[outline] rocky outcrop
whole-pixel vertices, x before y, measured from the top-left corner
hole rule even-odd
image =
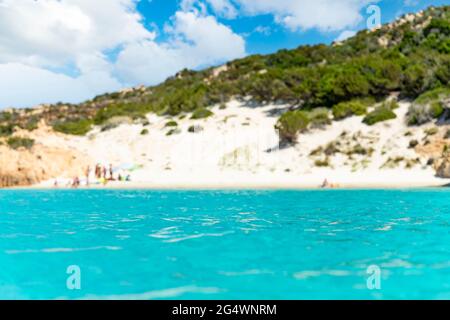
[[[420,156],[429,158],[428,164],[433,166],[436,172],[436,176],[440,178],[450,178],[450,141],[446,135],[447,130],[445,126],[444,128],[439,130],[439,131],[433,138],[429,139],[426,143],[417,145],[414,149]]]
[[[22,149],[14,150],[6,146],[0,146],[0,188],[9,187],[30,186],[55,177],[64,176],[71,177],[78,176],[82,176],[84,170],[89,163],[88,159],[83,155],[75,151],[62,148],[53,148],[40,145],[36,145],[30,150]]]
[[[446,152],[444,152],[443,157],[438,160],[435,162],[436,176],[440,178],[450,178],[450,153]]]

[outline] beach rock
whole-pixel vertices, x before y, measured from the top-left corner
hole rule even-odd
[[[445,147],[441,157],[437,160],[435,162],[436,176],[442,178],[450,178],[450,150],[449,150]]]
[[[16,187],[23,186],[29,186],[64,175],[70,178],[77,176],[82,177],[85,169],[90,162],[87,157],[75,151],[64,148],[47,147],[40,145],[36,145],[30,150],[23,149],[13,150],[6,146],[0,146],[0,188]]]
[[[450,161],[446,160],[444,161],[439,161],[439,165],[436,166],[436,176],[440,178],[450,178]]]
[[[440,178],[450,178],[450,163],[448,162],[442,162],[440,166],[438,167],[436,175]]]

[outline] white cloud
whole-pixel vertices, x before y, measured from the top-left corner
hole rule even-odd
[[[207,14],[207,8],[205,3],[200,0],[181,0],[180,5],[180,7],[181,11],[185,12],[189,12],[191,11],[205,15]]]
[[[208,3],[216,14],[229,18],[234,18],[239,15],[247,16],[269,14],[274,16],[275,22],[293,31],[312,29],[318,29],[322,31],[337,31],[354,26],[362,20],[360,10],[370,3],[378,2],[381,0],[313,0],[315,1],[307,0],[182,0],[186,7],[193,7],[203,2]],[[415,1],[413,0],[404,0],[407,1]]]
[[[192,57],[192,63],[196,65],[207,64],[212,64],[242,56],[245,54],[245,43],[242,37],[234,33],[231,28],[219,23],[213,16],[200,16],[192,12],[177,12],[173,21],[172,34],[176,37],[181,37],[184,43],[179,43],[181,48]]]
[[[341,32],[339,36],[334,40],[337,42],[341,42],[347,39],[356,35],[356,31],[348,30],[344,30],[346,31]]]
[[[17,63],[0,64],[0,86],[2,89],[0,95],[0,107],[12,107],[31,106],[41,103],[56,102],[60,101],[69,102],[78,102],[88,97],[92,97],[102,92],[120,88],[120,84],[106,73],[98,71],[91,72],[83,75],[77,78],[73,78],[63,74],[59,74],[37,67]]]
[[[30,1],[26,0],[3,0],[0,9],[0,62],[20,62],[28,64],[44,66],[59,66],[69,63],[76,63],[80,55],[93,54],[109,49],[113,49],[124,44],[145,39],[153,39],[154,35],[143,27],[141,23],[141,17],[135,10],[135,1],[131,0],[63,0],[59,1],[51,0]]]
[[[127,83],[158,83],[184,67],[182,60],[183,56],[181,51],[164,45],[160,45],[152,41],[147,41],[140,43],[130,44],[119,55],[116,65],[116,73]]]
[[[23,0],[0,0],[0,101],[0,108],[8,106],[28,106],[36,104],[61,101],[78,102],[103,92],[116,90],[123,86],[133,86],[139,84],[155,84],[183,68],[193,68],[218,63],[245,55],[245,44],[243,39],[213,17],[206,15],[206,10],[177,11],[167,29],[168,40],[161,42],[156,41],[156,33],[145,28],[141,16],[136,9],[137,0],[41,0],[37,1]],[[106,54],[111,51],[117,53],[117,62]],[[216,1],[216,7],[220,9],[220,4]]]
[[[135,0],[99,0],[95,1],[85,0],[42,0],[38,1],[18,0],[0,0],[0,81],[2,90],[0,94],[0,107],[11,106],[28,106],[40,103],[63,101],[78,102],[103,92],[121,88],[119,81],[112,77],[113,66],[104,54],[105,50],[112,50],[132,42],[155,38],[154,34],[143,27],[140,16],[135,10]],[[79,76],[75,77],[51,71],[68,69]]]
[[[251,0],[234,0],[236,4],[240,6],[242,13],[249,15],[272,14],[275,18],[276,22],[283,25],[291,30],[303,30],[316,28],[322,31],[335,31],[344,29],[348,27],[355,26],[363,19],[360,13],[361,9],[370,3],[380,1],[378,0],[342,0],[338,1],[334,0],[317,0],[313,1],[307,0],[261,0],[257,1]]]
[[[270,35],[272,32],[271,28],[267,26],[257,26],[254,30],[253,32],[265,35],[266,36]]]
[[[208,4],[214,12],[216,14],[223,17],[231,19],[236,17],[238,13],[237,9],[233,3],[229,0],[182,0],[180,6],[183,11],[187,11],[198,10],[204,14],[206,13],[207,9],[205,4]]]
[[[26,106],[44,102],[68,101],[73,102],[81,101],[101,92],[115,90],[122,86],[132,86],[140,84],[155,84],[183,68],[199,68],[244,56],[246,52],[243,36],[234,33],[232,29],[208,14],[211,9],[216,15],[230,19],[242,15],[249,16],[267,14],[273,15],[276,22],[292,30],[319,29],[323,31],[349,30],[362,20],[361,9],[369,3],[379,1],[361,0],[257,0],[181,0],[180,10],[176,12],[164,29],[165,34],[164,41],[159,41],[155,32],[147,29],[143,24],[143,19],[136,8],[137,0],[0,0],[0,108],[6,106]],[[261,26],[255,32],[268,32],[267,27]],[[114,52],[118,59],[114,62],[108,52]]]
[[[240,57],[245,56],[245,42],[241,36],[234,34],[230,28],[220,23],[212,16],[204,16],[195,11],[185,12],[179,11],[175,15],[171,24],[165,28],[171,38],[167,42],[160,44],[153,41],[145,41],[126,46],[119,55],[117,63],[117,69],[121,78],[125,79],[129,83],[155,83],[163,80],[183,68],[197,68],[203,66],[216,64]]]
[[[207,1],[211,6],[215,12],[227,18],[235,18],[237,15],[237,10],[233,4],[228,0],[207,0]]]
[[[412,7],[413,6],[417,6],[419,4],[419,0],[404,0],[404,6]]]

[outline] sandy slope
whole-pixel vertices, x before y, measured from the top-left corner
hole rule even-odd
[[[397,112],[398,118],[371,127],[364,125],[361,117],[353,117],[301,135],[298,144],[294,147],[278,150],[278,137],[274,128],[278,113],[287,107],[272,105],[254,108],[235,101],[228,104],[226,109],[213,108],[214,116],[207,119],[197,120],[159,117],[155,115],[148,115],[150,125],[126,124],[102,133],[98,128],[85,137],[70,137],[59,135],[46,134],[37,138],[44,145],[55,147],[63,145],[67,148],[89,156],[93,161],[92,166],[97,162],[107,165],[111,163],[116,167],[135,165],[141,167],[131,173],[131,183],[108,184],[112,187],[186,188],[228,188],[232,187],[267,188],[317,188],[325,178],[341,187],[410,187],[443,185],[450,181],[435,178],[435,171],[427,165],[428,155],[420,155],[408,146],[411,140],[424,141],[426,127],[408,128],[403,122],[409,103],[402,103]],[[338,140],[340,152],[327,156],[318,149]],[[179,132],[167,137],[167,132],[172,128],[164,127],[169,120],[176,120]],[[201,126],[202,130],[195,133],[187,132],[191,125]],[[318,167],[316,162],[328,160],[329,167]],[[354,151],[362,148],[371,153],[364,155]],[[150,134],[140,135],[143,128],[147,128]],[[40,186],[49,186],[53,184],[51,179]]]

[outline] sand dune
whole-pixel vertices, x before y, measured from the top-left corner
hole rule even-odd
[[[396,111],[397,119],[369,126],[362,123],[362,117],[352,117],[342,121],[334,121],[331,125],[302,134],[296,146],[279,149],[277,132],[274,128],[278,114],[288,107],[281,105],[253,106],[232,100],[224,110],[218,107],[212,108],[214,115],[206,119],[196,120],[178,117],[172,118],[148,115],[148,125],[136,124],[124,124],[104,132],[97,128],[84,137],[74,137],[45,133],[35,138],[43,145],[55,148],[63,146],[92,160],[91,166],[100,163],[116,167],[133,166],[134,170],[130,172],[131,183],[109,183],[108,187],[188,188],[316,188],[326,179],[337,187],[419,187],[444,185],[450,181],[435,177],[435,169],[428,165],[429,155],[410,147],[411,140],[435,139],[426,135],[427,126],[410,128],[406,126],[404,119],[409,106],[408,102],[402,102]],[[44,187],[53,185],[53,178],[38,185]],[[176,121],[178,126],[167,127],[168,121]],[[70,175],[59,175],[60,179],[71,179]],[[141,134],[143,129],[148,130],[148,134]]]

